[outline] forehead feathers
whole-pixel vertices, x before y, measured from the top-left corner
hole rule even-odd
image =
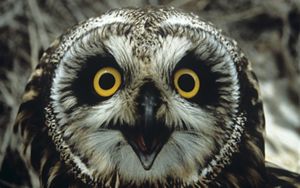
[[[172,71],[180,59],[192,50],[204,62],[214,64],[211,68],[212,72],[219,72],[226,73],[231,79],[225,77],[217,82],[222,82],[229,81],[233,86],[237,86],[237,71],[235,66],[241,57],[237,52],[236,45],[222,35],[214,28],[210,25],[199,20],[198,16],[178,11],[171,8],[150,8],[146,9],[121,9],[113,10],[99,17],[89,19],[72,30],[62,39],[62,42],[57,51],[59,52],[52,55],[52,62],[56,62],[74,60],[78,59],[82,62],[85,57],[95,54],[108,53],[112,54],[123,70],[138,70],[130,72],[149,71],[156,72],[161,75],[166,76],[167,73]],[[238,94],[238,88],[236,87],[232,93],[236,101]]]

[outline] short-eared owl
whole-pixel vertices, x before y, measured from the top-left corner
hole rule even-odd
[[[203,21],[195,15],[170,8],[158,8],[137,9],[125,8],[110,11],[100,17],[92,18],[72,28],[53,43],[45,53],[29,80],[15,124],[16,149],[26,168],[27,172],[22,173],[23,177],[28,177],[31,187],[212,187],[265,187],[298,185],[296,180],[300,176],[266,165],[264,157],[264,116],[257,82],[248,61],[235,42],[225,36],[211,24]]]

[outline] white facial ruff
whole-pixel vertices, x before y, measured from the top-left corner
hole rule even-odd
[[[224,96],[225,100],[231,101],[235,104],[234,109],[238,107],[237,103],[239,94],[239,86],[237,77],[237,73],[235,65],[239,63],[240,59],[236,47],[211,26],[198,20],[195,16],[183,14],[177,12],[175,13],[179,15],[170,17],[163,22],[162,25],[174,25],[189,26],[203,31],[207,35],[212,35],[218,40],[229,55],[227,62],[231,62],[228,65],[223,62],[213,66],[213,70],[217,72],[227,68],[232,79],[232,83],[233,89],[231,97]],[[228,138],[226,142],[217,154],[213,156],[207,166],[201,169],[198,175],[193,176],[186,184],[187,185],[203,186],[215,179],[215,178],[227,164],[230,164],[231,158],[234,153],[238,151],[239,147],[239,143],[244,130],[244,114],[235,112],[235,117],[229,126],[231,131],[226,133]],[[111,179],[102,182],[93,176],[93,171],[77,156],[72,152],[69,146],[63,138],[62,133],[63,132],[58,125],[60,124],[56,116],[58,111],[57,106],[50,102],[45,109],[48,131],[57,149],[65,163],[72,167],[71,171],[80,179],[85,183],[95,186],[111,185]],[[52,63],[57,63],[57,65],[74,44],[78,40],[87,32],[114,23],[125,23],[129,21],[116,11],[98,18],[91,19],[82,25],[74,32],[65,37],[62,42],[63,44],[59,46],[58,52],[52,55]],[[117,187],[119,181],[119,175],[116,173],[115,182]],[[198,53],[203,53],[205,49],[198,48]],[[64,74],[60,69],[55,73],[59,75]],[[217,80],[220,82],[224,82],[228,80]],[[180,15],[182,19],[176,19]]]

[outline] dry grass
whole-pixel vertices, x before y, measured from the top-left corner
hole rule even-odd
[[[262,1],[254,0],[231,1],[227,0],[216,0],[212,1],[206,0],[188,0],[184,1],[178,0],[125,0],[121,1],[113,0],[94,1],[68,0],[57,1],[51,0],[1,0],[0,5],[0,107],[0,159],[1,164],[9,136],[11,131],[9,127],[13,123],[20,100],[20,96],[25,86],[26,81],[31,71],[37,64],[41,54],[53,40],[69,27],[89,17],[98,15],[112,8],[128,6],[163,5],[179,7],[188,11],[193,11],[223,29],[225,33],[236,39],[249,58],[253,63],[253,67],[261,83],[261,92],[265,105],[267,128],[266,158],[291,170],[300,172],[300,152],[299,148],[300,142],[300,121],[299,117],[300,111],[299,103],[300,67],[300,2],[296,0],[285,1],[277,0],[266,0]]]

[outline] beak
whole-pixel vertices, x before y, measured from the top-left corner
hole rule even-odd
[[[156,117],[157,110],[161,103],[160,95],[158,89],[151,83],[147,83],[141,88],[139,97],[137,101],[139,105],[138,104],[138,109],[140,116],[135,126],[126,129],[122,131],[124,135],[128,142],[131,146],[138,157],[144,169],[146,170],[150,170],[158,154],[170,136],[171,131],[160,121],[157,120]]]

